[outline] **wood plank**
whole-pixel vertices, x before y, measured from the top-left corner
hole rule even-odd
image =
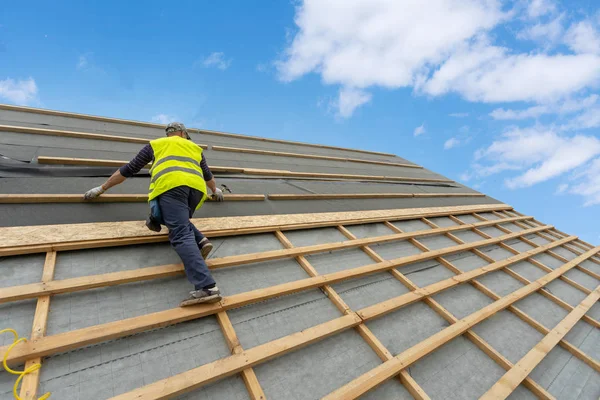
[[[351,158],[345,157],[325,156],[313,154],[296,153],[264,150],[249,148],[242,148],[222,146],[212,146],[211,150],[217,151],[232,152],[245,153],[250,154],[269,155],[285,157],[290,157],[312,159],[318,159],[336,161],[349,162],[364,163],[378,165],[423,169],[424,167],[413,164],[400,163],[362,159]]]
[[[98,116],[35,108],[2,104],[0,104],[0,110],[5,110],[34,113],[38,114],[60,116],[90,120],[130,125],[164,129],[167,125],[161,124],[137,121]],[[363,150],[316,144],[260,137],[216,131],[192,128],[188,128],[188,132],[227,137],[231,137],[250,140],[255,140],[260,142],[264,142],[288,144],[293,144],[310,147],[331,149],[383,156],[396,157],[394,154]]]
[[[148,202],[148,194],[110,194],[106,193],[93,200],[84,200],[83,194],[0,194],[0,204],[14,204],[47,203],[83,203],[96,202],[100,203],[113,202]],[[260,194],[224,194],[225,201],[265,201],[265,196]],[[214,201],[209,195],[206,201]]]
[[[475,312],[406,350],[391,360],[371,370],[323,398],[328,400],[337,399],[354,399],[373,389],[412,364],[468,330],[472,327],[534,292],[541,287],[546,285],[583,261],[600,251],[600,246],[589,251],[550,273],[483,308]],[[359,314],[364,319],[364,315]]]
[[[478,347],[503,368],[508,371],[513,365],[510,361],[503,356],[481,337],[471,330],[467,330],[465,336]],[[457,323],[458,319],[440,304],[431,297],[426,297],[423,301],[439,315],[451,324]],[[555,398],[550,394],[532,379],[529,378],[525,380],[524,385],[537,395],[541,399],[551,400]],[[411,290],[417,290],[420,288],[412,282],[406,277],[396,270],[391,271],[397,273],[397,278]],[[443,257],[440,257],[435,260],[449,269],[458,275],[464,273]],[[413,243],[423,251],[431,251],[424,245],[413,238]],[[397,232],[403,232],[398,227],[386,221],[386,226]],[[447,234],[450,238],[460,244],[465,242],[453,235]],[[439,228],[439,226],[430,221],[423,221],[435,228]],[[465,225],[465,223],[455,218],[455,222]],[[473,280],[470,283],[476,286],[477,281]]]
[[[68,137],[84,139],[100,140],[120,142],[124,142],[142,144],[149,144],[150,139],[112,135],[79,132],[51,129],[35,128],[19,126],[4,125],[0,125],[0,131],[16,132],[21,133]]]
[[[600,372],[600,364],[574,346],[565,341],[561,341],[561,345],[577,357]],[[507,308],[525,322],[529,324],[535,329],[546,335],[548,329],[520,310],[513,306],[511,306]],[[477,280],[471,280],[469,283],[478,290],[494,300],[502,298]],[[540,398],[552,397],[534,382],[527,379],[523,384]],[[464,272],[458,268],[444,258],[439,258],[440,263],[456,274],[461,274]],[[515,273],[508,267],[502,270],[512,276],[512,274],[517,275],[513,277],[525,284],[532,283]],[[492,263],[496,261],[478,250],[472,250],[472,252]],[[497,361],[502,367],[506,369],[506,363],[499,358]],[[543,296],[548,293],[543,287],[538,290]],[[517,250],[506,246],[515,254],[520,254]],[[472,230],[489,237],[477,229]],[[456,218],[455,217],[455,222],[466,224]],[[474,343],[483,349],[481,343]],[[450,322],[447,316],[441,315]],[[499,244],[503,246],[504,242]],[[507,232],[512,232],[508,229]],[[539,246],[537,244],[534,248]],[[534,260],[530,258],[529,261]]]
[[[154,383],[113,398],[113,400],[140,399],[163,399],[182,394],[231,375],[244,368],[251,367],[287,353],[307,344],[321,340],[332,335],[335,328],[340,327],[335,333],[345,330],[360,324],[363,320],[356,314],[352,313],[331,321],[245,351],[242,361],[234,355]],[[473,319],[471,323],[461,320],[428,339],[408,350],[410,354],[418,353],[415,349],[429,345],[432,338],[442,336],[446,343],[451,335],[456,336],[482,320],[489,317],[491,313],[488,307],[466,318]],[[371,371],[379,371],[382,366],[385,373],[389,372],[391,363],[393,368],[397,368],[397,373],[385,378],[390,378],[403,370],[404,363],[397,356]],[[526,295],[522,289],[518,296],[508,296],[492,304],[498,308],[504,307],[506,303],[513,303]],[[537,284],[545,284],[552,280],[554,272],[538,280]],[[342,324],[342,320],[353,316],[354,320],[349,320]],[[347,398],[354,398],[363,393],[358,393]],[[302,338],[305,334],[309,338]],[[598,252],[599,248],[593,251]]]
[[[359,334],[382,360],[385,361],[392,357],[391,353],[389,352],[366,325],[362,324],[355,327]],[[350,308],[337,292],[329,285],[325,285],[320,288],[342,314],[349,314],[354,312]],[[429,398],[416,382],[406,377],[401,373],[399,377],[400,381],[415,398],[423,400],[429,400]],[[315,268],[312,266],[304,256],[300,256],[295,259],[312,278],[319,275]],[[289,240],[281,231],[276,231],[275,234],[279,241],[287,248],[294,248],[293,244]],[[349,232],[353,239],[357,239]]]
[[[441,255],[465,251],[465,245],[433,251],[429,253],[411,256],[304,279],[226,297],[219,303],[172,309],[132,318],[98,325],[42,338],[36,341],[26,343],[12,350],[8,357],[8,361],[15,362],[39,356],[45,356],[141,332],[207,316],[222,311],[240,307],[277,297],[302,291],[354,278],[437,257]],[[412,303],[426,297],[476,278],[487,273],[507,266],[539,253],[575,239],[575,237],[570,237],[510,258],[445,280],[379,304],[381,308],[367,308],[360,312],[379,316],[398,308]],[[2,347],[0,352],[2,358],[8,347]],[[490,241],[481,241],[482,245],[490,244]]]
[[[176,276],[183,271],[182,264],[171,264],[167,265],[115,272],[111,273],[73,278],[43,283],[37,283],[10,287],[0,288],[0,303],[27,299],[45,295],[72,292],[146,280]],[[417,237],[434,235],[451,230],[460,230],[469,229],[471,225],[457,226],[389,235],[316,245],[293,248],[285,243],[286,249],[215,258],[207,260],[208,269],[214,269],[237,266],[320,253],[332,251],[336,251]],[[277,230],[276,234],[281,241],[282,233]],[[477,224],[490,224],[488,220]],[[517,234],[507,235],[508,239]]]
[[[84,158],[62,157],[57,157],[39,156],[37,160],[39,164],[62,165],[73,165],[96,166],[113,167],[118,168],[129,163],[127,160],[112,160],[94,159]],[[224,166],[210,166],[211,172],[234,173],[244,173],[244,168]],[[153,164],[148,164],[141,168],[144,169],[150,169]]]
[[[151,243],[168,240],[166,233],[156,233],[147,229],[143,221],[90,223],[12,227],[0,227],[0,256],[40,252],[113,246],[128,244]],[[238,235],[254,233],[272,232],[276,230],[290,230],[329,226],[358,224],[388,220],[401,220],[417,218],[424,215],[437,216],[451,212],[455,214],[479,208],[492,209],[507,207],[506,205],[494,205],[490,206],[461,206],[383,210],[302,214],[263,215],[208,218],[192,218],[193,224],[208,237]],[[526,219],[532,217],[518,217]]]
[[[498,364],[507,371],[515,366],[505,357],[494,349],[478,335],[471,330],[469,330],[463,335],[466,337]],[[555,397],[553,396],[545,389],[531,378],[526,376],[522,384],[540,399],[547,400],[555,400]]]
[[[30,338],[30,340],[35,340],[45,335],[47,326],[48,317],[50,302],[50,296],[43,296],[38,298]],[[30,400],[37,399],[37,394],[39,386],[40,368],[23,376],[20,393],[20,397],[25,400]],[[56,252],[47,252],[42,274],[41,282],[48,282],[52,281],[54,276],[57,256]],[[25,370],[37,364],[42,364],[42,359],[38,357],[26,361],[25,366]]]
[[[591,293],[576,307],[535,346],[524,356],[491,387],[480,399],[484,400],[499,399],[506,399],[516,388],[533,370],[566,335],[585,314],[600,298],[600,286],[599,286]]]
[[[366,193],[357,193],[353,194],[268,194],[268,200],[303,200],[356,199],[376,199],[399,198],[438,198],[471,197],[485,197],[485,194],[475,193]]]
[[[231,354],[238,354],[243,353],[243,349],[238,339],[233,326],[226,312],[224,311],[216,314],[218,322],[222,330],[231,352]],[[254,400],[265,400],[266,397],[253,369],[252,368],[248,368],[241,371],[242,380],[243,379],[251,399]]]
[[[563,339],[559,344],[565,349],[600,373],[600,363],[592,358],[570,343]],[[548,334],[550,330],[527,314],[513,305],[507,308],[507,309],[539,332],[544,335]],[[489,297],[494,300],[498,300],[502,297],[477,281],[471,281],[476,288]]]
[[[320,178],[334,178],[350,180],[383,181],[381,180],[412,182],[419,182],[452,183],[452,180],[435,178],[421,178],[394,176],[364,175],[354,174],[345,174],[325,173],[305,172],[282,170],[251,168],[245,168],[214,166],[210,166],[212,172],[218,172],[241,173],[248,175],[273,176]],[[41,156],[37,158],[38,163],[43,164],[74,165],[102,166],[113,167],[119,167],[128,163],[128,161],[122,160],[110,160],[62,157],[51,157]]]
[[[180,395],[262,363],[271,359],[299,349],[356,326],[362,322],[355,312],[327,322],[247,350],[242,353],[233,355],[171,377],[153,383],[124,394],[114,397],[113,400],[122,400],[131,399],[142,400],[171,398]]]

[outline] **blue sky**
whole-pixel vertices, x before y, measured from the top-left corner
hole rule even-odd
[[[225,1],[145,2],[142,8],[130,2],[11,2],[0,9],[0,102],[140,120],[181,120],[190,126],[278,138],[392,152],[491,195],[530,215],[593,243],[600,243],[600,229],[596,222],[600,214],[600,100],[597,93],[600,74],[600,13],[594,0],[557,1],[429,0],[426,7],[418,0],[325,0],[245,2]]]

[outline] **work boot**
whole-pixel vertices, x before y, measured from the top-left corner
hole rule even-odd
[[[161,230],[161,224],[155,220],[152,216],[153,215],[149,215],[147,219],[146,218],[146,223],[145,223],[148,229],[155,232],[160,232]]]
[[[214,303],[220,301],[221,297],[219,289],[215,285],[213,288],[196,290],[190,292],[189,297],[184,300],[180,303],[180,307],[189,306],[202,303]]]
[[[202,257],[206,260],[208,256],[213,249],[213,244],[207,239],[209,238],[204,238],[198,243],[199,249],[200,247]]]

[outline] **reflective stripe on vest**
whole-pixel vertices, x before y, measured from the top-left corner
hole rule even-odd
[[[154,140],[150,142],[154,152],[155,160],[150,170],[151,178],[148,200],[152,200],[161,194],[173,188],[180,186],[187,186],[198,190],[203,193],[202,199],[197,208],[201,206],[206,198],[206,185],[200,165],[202,158],[202,149],[191,141],[177,136],[173,136]]]

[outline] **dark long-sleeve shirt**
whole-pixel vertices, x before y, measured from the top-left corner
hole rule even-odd
[[[146,144],[140,151],[129,163],[123,166],[119,169],[121,174],[122,175],[127,178],[131,177],[135,174],[139,172],[143,167],[150,163],[154,161],[154,152],[152,147],[150,144]],[[200,164],[203,174],[205,181],[209,181],[214,177],[208,166],[206,159],[203,154],[202,159]]]

